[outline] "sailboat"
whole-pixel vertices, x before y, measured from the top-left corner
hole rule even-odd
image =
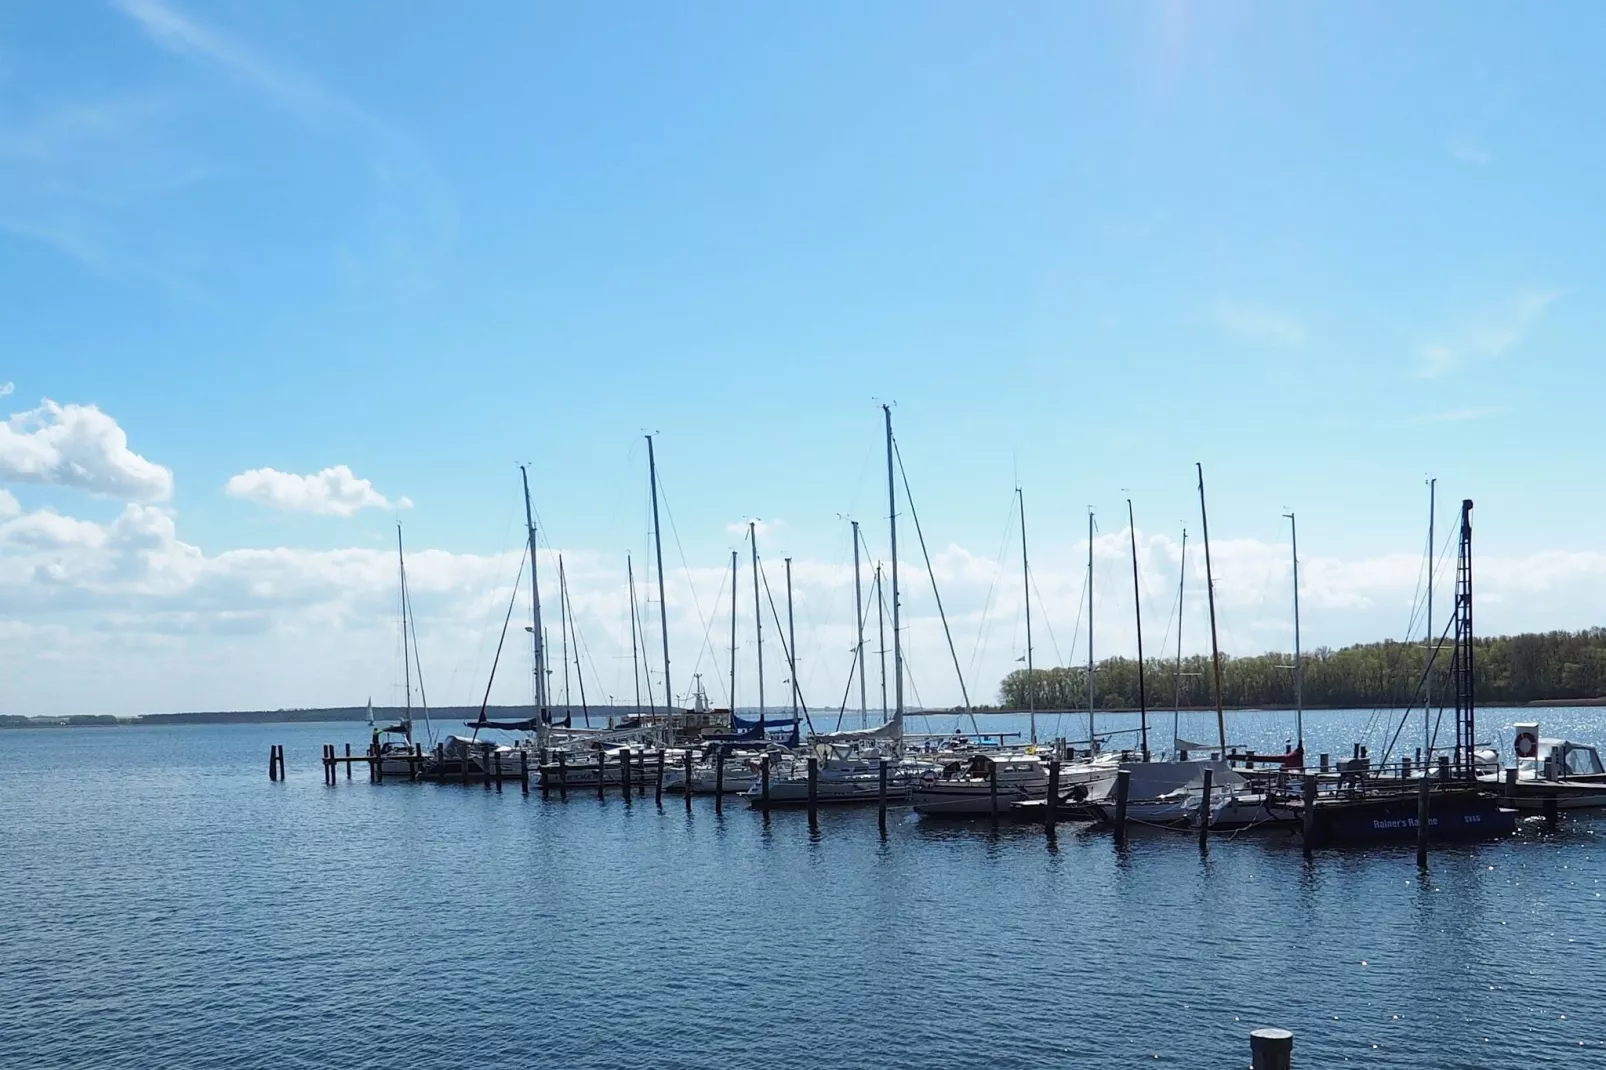
[[[398,523],[397,532],[401,642],[403,658],[405,703],[401,717],[394,723],[381,727],[375,724],[372,699],[367,702],[367,717],[371,735],[371,752],[379,758],[383,778],[410,777],[420,771],[418,751],[413,736],[412,684],[417,652],[415,631],[413,626],[403,547],[402,528]],[[430,734],[427,700],[425,696],[422,674],[419,667],[418,682],[423,715]]]

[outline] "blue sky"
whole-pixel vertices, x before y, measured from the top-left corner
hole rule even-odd
[[[251,4],[130,0],[105,4],[20,3],[0,11],[0,370],[19,432],[0,457],[17,529],[0,549],[0,600],[24,675],[17,713],[333,703],[393,687],[380,559],[399,516],[412,546],[439,554],[432,622],[445,660],[474,664],[518,534],[517,463],[529,461],[550,544],[581,562],[576,597],[604,678],[616,673],[620,554],[646,544],[643,431],[655,431],[678,542],[665,561],[686,596],[671,594],[676,644],[697,648],[739,523],[765,517],[767,558],[791,553],[814,586],[803,680],[834,704],[851,601],[842,603],[843,515],[859,516],[884,555],[878,400],[892,400],[919,510],[976,653],[972,697],[986,697],[1023,646],[1001,556],[1014,481],[1026,487],[1045,620],[1074,631],[1088,504],[1113,536],[1135,498],[1150,616],[1164,619],[1181,523],[1197,532],[1193,461],[1206,463],[1215,536],[1257,563],[1238,584],[1237,649],[1285,644],[1285,511],[1296,509],[1313,584],[1305,635],[1333,644],[1401,632],[1410,616],[1429,474],[1439,477],[1446,525],[1460,496],[1478,499],[1479,550],[1492,558],[1489,630],[1597,624],[1603,508],[1593,492],[1600,256],[1600,15],[1592,5],[1415,4],[815,5]],[[1100,593],[1111,653],[1123,652],[1115,542]],[[921,673],[931,700],[959,699],[936,646]],[[28,430],[49,425],[69,447],[45,465]],[[939,642],[914,591],[910,644]],[[169,472],[170,490],[145,480],[128,457]],[[118,543],[118,517],[150,544]],[[351,479],[295,483],[340,465]]]

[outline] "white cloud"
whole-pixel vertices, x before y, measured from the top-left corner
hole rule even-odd
[[[1256,305],[1221,299],[1208,306],[1207,312],[1218,327],[1238,337],[1255,343],[1278,347],[1298,347],[1306,341],[1307,333],[1303,325],[1293,317]]]
[[[1493,160],[1493,154],[1481,144],[1463,136],[1452,136],[1446,140],[1445,146],[1450,155],[1459,162],[1479,168],[1487,167]]]
[[[311,475],[301,475],[265,468],[250,470],[231,477],[224,488],[229,495],[283,510],[349,518],[363,508],[398,509],[410,508],[412,503],[407,497],[389,499],[375,490],[370,480],[358,478],[347,465],[336,465]]]
[[[0,385],[0,397],[4,397],[9,396],[14,393],[15,388],[14,383],[8,381]]]
[[[1424,378],[1435,378],[1471,361],[1498,358],[1522,342],[1543,317],[1552,303],[1562,295],[1557,291],[1528,288],[1518,291],[1506,299],[1469,318],[1462,326],[1424,344],[1419,350],[1418,375]]]
[[[12,415],[0,428],[0,481],[60,485],[122,500],[147,502],[168,500],[173,493],[172,472],[129,450],[126,434],[114,419],[93,405],[61,405],[46,399],[39,408]]]

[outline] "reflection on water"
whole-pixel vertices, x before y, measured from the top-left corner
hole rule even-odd
[[[0,732],[0,799],[8,829],[0,844],[0,1049],[13,1066],[342,1065],[428,1070],[469,1064],[616,1067],[624,1057],[668,1067],[972,1067],[1244,1065],[1248,1030],[1269,1023],[1294,1029],[1301,1065],[1582,1067],[1600,1060],[1606,873],[1596,819],[1570,819],[1555,836],[1531,827],[1510,842],[1437,848],[1422,881],[1410,846],[1302,857],[1297,836],[1216,834],[1202,853],[1194,835],[1136,828],[1125,848],[1085,824],[1063,823],[1054,834],[1004,821],[927,821],[894,809],[882,834],[874,809],[765,816],[734,800],[718,815],[709,800],[560,798],[455,785],[323,783],[314,760],[321,742],[360,738],[360,725]],[[290,781],[270,785],[263,771],[269,742],[286,744]],[[1356,726],[1331,717],[1331,750]]]

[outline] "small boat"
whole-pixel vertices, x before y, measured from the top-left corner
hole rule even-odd
[[[985,815],[992,812],[995,787],[999,808],[1004,810],[1016,802],[1046,796],[1049,785],[1048,769],[1041,757],[1035,754],[993,752],[976,754],[966,763],[952,762],[943,768],[925,774],[914,785],[910,796],[915,812],[928,816],[962,816]]]
[[[1521,722],[1514,725],[1515,766],[1499,769],[1497,752],[1485,749],[1477,754],[1481,770],[1478,780],[1496,790],[1505,805],[1521,810],[1534,811],[1606,807],[1606,771],[1596,747],[1560,738],[1540,737],[1538,722]]]

